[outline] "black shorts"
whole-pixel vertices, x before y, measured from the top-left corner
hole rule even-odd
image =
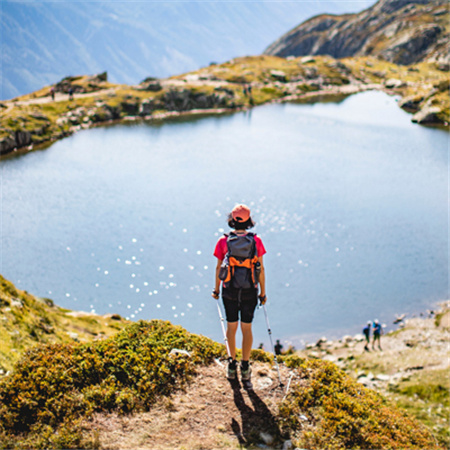
[[[240,321],[244,323],[251,323],[253,320],[254,312],[258,303],[257,290],[252,288],[250,289],[245,289],[239,290],[231,288],[223,288],[222,293],[222,297],[226,315],[227,322],[235,322],[239,321],[239,314],[240,316]]]

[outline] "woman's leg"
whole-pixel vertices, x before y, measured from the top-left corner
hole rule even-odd
[[[236,358],[236,334],[238,326],[238,322],[227,322],[227,332],[226,330],[227,339],[231,357],[234,361]]]
[[[252,325],[251,323],[247,323],[241,322],[241,329],[243,337],[242,346],[242,360],[245,361],[249,361],[252,347],[253,340],[252,329]]]

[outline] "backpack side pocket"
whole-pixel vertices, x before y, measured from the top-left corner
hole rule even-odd
[[[226,280],[229,272],[229,267],[228,258],[226,257],[223,261],[219,270],[219,274],[218,275],[219,279],[223,281]]]

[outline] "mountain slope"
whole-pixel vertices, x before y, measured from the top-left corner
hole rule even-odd
[[[450,62],[450,34],[450,16],[447,0],[380,0],[370,8],[357,14],[350,14],[337,16],[329,14],[317,16],[301,24],[274,42],[265,50],[265,54],[281,56],[322,55],[326,54],[338,58],[354,56],[374,56],[398,64],[407,65],[427,61],[435,61]]]
[[[300,21],[327,10],[336,13],[358,10],[374,2],[370,0],[350,2],[333,1],[314,3],[248,1],[194,2],[146,2],[56,1],[48,2],[34,1],[20,2],[7,0],[0,3],[0,27],[2,31],[2,91],[0,99],[12,98],[35,90],[71,74],[108,72],[112,82],[134,84],[148,76],[163,77],[196,69],[213,61],[221,62],[234,57],[261,53],[265,45]]]

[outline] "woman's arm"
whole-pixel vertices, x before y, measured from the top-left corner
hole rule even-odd
[[[259,260],[261,270],[259,278],[260,291],[259,295],[261,296],[265,296],[266,295],[265,276],[265,271],[263,261],[263,257],[261,256],[262,257],[258,257],[258,262]]]
[[[213,294],[212,292],[212,297],[217,299],[218,297],[218,293],[216,297],[214,294],[214,292],[219,293],[220,291],[220,284],[221,280],[219,278],[219,272],[222,264],[222,260],[219,260],[218,258],[215,273],[215,286]]]

